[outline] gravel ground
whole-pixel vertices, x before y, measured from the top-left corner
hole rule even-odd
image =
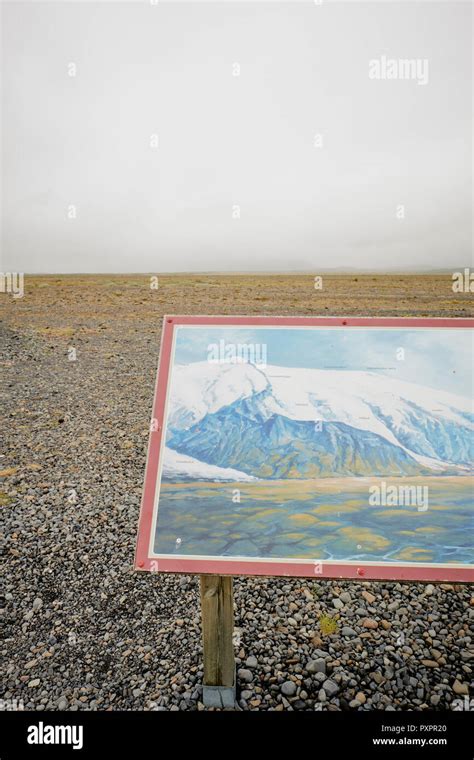
[[[0,505],[6,540],[1,658],[4,708],[24,705],[24,709],[114,710],[119,709],[202,710],[202,654],[200,630],[198,577],[137,574],[132,568],[162,315],[168,313],[392,314],[470,316],[469,294],[452,294],[450,275],[435,277],[326,277],[323,292],[315,293],[311,277],[162,277],[158,291],[150,290],[147,277],[28,277],[23,300],[0,293],[0,327],[4,429],[0,476]],[[426,710],[467,709],[472,682],[474,598],[471,586],[381,583],[317,582],[313,579],[245,579],[234,580],[239,709],[249,710]]]

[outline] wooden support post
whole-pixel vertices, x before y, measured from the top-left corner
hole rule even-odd
[[[234,650],[232,638],[234,621],[233,606],[232,576],[201,575],[201,606],[204,660],[203,701],[206,706],[221,707],[234,707],[235,701],[235,667]]]

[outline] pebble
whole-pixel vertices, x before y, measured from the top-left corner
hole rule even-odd
[[[452,688],[455,693],[459,695],[468,695],[469,693],[469,689],[467,684],[461,682],[457,679],[455,679]]]
[[[367,629],[377,629],[378,627],[378,623],[376,620],[369,618],[365,618],[362,623],[363,627]]]
[[[247,669],[240,669],[239,668],[238,673],[239,680],[245,682],[245,683],[249,683],[253,681],[253,675],[251,671]]]
[[[428,659],[422,659],[421,662],[425,667],[434,668],[438,668],[439,666],[438,662],[434,660]]]
[[[315,660],[310,660],[306,665],[306,669],[308,673],[312,674],[319,673],[326,673],[326,663],[323,658],[319,658]]]
[[[326,679],[323,684],[323,688],[325,692],[330,698],[336,694],[339,690],[339,686],[331,679]]]
[[[297,688],[295,683],[292,681],[287,680],[283,683],[281,687],[281,691],[285,696],[289,697],[293,696],[296,692]]]
[[[354,637],[358,635],[356,631],[352,628],[347,626],[344,626],[341,631],[342,636],[349,637]]]

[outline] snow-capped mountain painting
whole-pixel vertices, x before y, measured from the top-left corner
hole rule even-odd
[[[472,507],[472,470],[474,439],[472,336],[468,330],[337,330],[297,328],[296,329],[180,328],[177,335],[167,403],[165,448],[162,453],[161,487],[156,549],[164,553],[183,552],[196,555],[310,557],[426,562],[471,561]],[[431,488],[431,508],[416,509],[416,504],[375,510],[368,500],[369,487],[381,482]]]
[[[202,464],[201,479],[214,479],[219,474],[206,472],[208,465],[224,469],[233,468],[254,477],[274,479],[381,475],[467,474],[473,459],[474,437],[474,416],[469,399],[398,379],[384,378],[373,372],[278,367],[270,365],[264,368],[246,364],[212,364],[203,362],[174,367],[168,418],[167,449],[164,460],[164,475],[177,475],[175,452],[192,457]]]

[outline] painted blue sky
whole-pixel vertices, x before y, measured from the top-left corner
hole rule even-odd
[[[177,328],[175,361],[178,365],[207,360],[209,345],[223,340],[227,343],[267,344],[267,364],[288,367],[324,368],[372,371],[472,398],[474,381],[474,337],[471,330],[463,329],[361,329],[281,328],[191,327],[184,326]],[[405,354],[405,360],[397,360],[397,350],[403,347]]]

